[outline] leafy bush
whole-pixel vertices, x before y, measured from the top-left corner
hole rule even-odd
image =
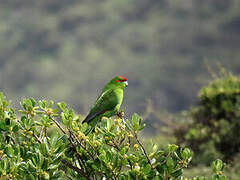
[[[205,162],[210,163],[212,159],[219,157],[223,158],[228,161],[238,154],[240,150],[240,138],[239,140],[240,132],[240,120],[240,79],[232,75],[227,74],[220,78],[212,82],[206,87],[202,88],[199,93],[200,100],[199,105],[191,110],[191,116],[193,120],[192,124],[188,127],[183,127],[179,128],[176,134],[179,138],[179,142],[191,147],[198,155],[200,159]],[[182,139],[179,137],[183,137]]]
[[[181,176],[184,168],[187,167],[192,158],[192,152],[187,148],[181,148],[174,144],[169,145],[167,151],[160,151],[155,144],[150,144],[144,147],[139,137],[139,131],[145,127],[141,123],[141,119],[136,113],[132,117],[131,122],[122,118],[116,117],[114,120],[106,118],[96,127],[95,132],[85,136],[85,133],[88,129],[87,124],[81,124],[81,116],[74,113],[74,111],[66,107],[65,102],[57,103],[56,108],[52,101],[48,102],[44,100],[37,102],[31,98],[22,100],[21,105],[20,116],[16,115],[14,109],[8,107],[9,103],[1,93],[0,96],[0,175],[0,179],[94,179],[100,179],[104,177],[108,179],[118,179],[122,180],[127,179],[175,179]],[[213,164],[213,169],[215,173],[212,179],[226,179],[222,172],[224,166],[221,160],[216,160]],[[195,179],[201,179],[196,177]]]

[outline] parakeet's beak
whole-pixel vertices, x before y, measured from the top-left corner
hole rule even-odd
[[[126,88],[128,85],[128,81],[124,81]]]

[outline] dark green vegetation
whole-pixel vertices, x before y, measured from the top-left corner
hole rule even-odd
[[[207,86],[202,88],[199,93],[199,101],[197,106],[190,109],[190,111],[186,113],[178,123],[178,127],[173,130],[176,141],[174,142],[183,146],[191,147],[195,155],[193,162],[193,166],[198,166],[201,164],[210,165],[212,161],[217,158],[221,158],[230,165],[228,169],[231,179],[235,179],[239,177],[239,167],[240,143],[239,139],[240,133],[239,129],[240,125],[239,118],[240,120],[240,78],[227,73],[223,70],[223,74],[212,82]],[[203,168],[206,166],[200,166],[195,172],[207,172],[208,175],[208,170]],[[194,175],[194,168],[190,174]]]
[[[0,156],[1,160],[0,165],[0,177],[2,180],[17,179],[36,180],[45,179],[100,179],[103,177],[114,179],[126,180],[133,179],[152,179],[156,180],[175,179],[182,175],[183,169],[187,167],[192,158],[192,152],[187,148],[181,148],[174,144],[168,145],[168,150],[164,151],[158,149],[157,145],[149,142],[145,147],[139,137],[139,131],[145,127],[141,123],[141,119],[137,114],[133,114],[131,121],[118,118],[112,119],[105,118],[97,127],[95,132],[85,136],[84,132],[88,130],[87,123],[81,124],[81,116],[74,113],[73,109],[68,109],[64,102],[58,103],[56,108],[52,101],[48,102],[44,100],[37,102],[33,99],[23,99],[21,103],[20,117],[17,117],[13,109],[9,107],[9,103],[1,93],[0,95]],[[213,175],[212,180],[225,180],[228,178],[223,175],[224,164],[221,160],[217,160],[212,163]],[[204,177],[198,178],[196,176],[196,180],[204,180]],[[61,122],[57,121],[58,117]],[[57,128],[60,132],[56,132]]]
[[[200,100],[199,105],[191,109],[190,116],[193,120],[187,127],[186,124],[180,127],[176,133],[178,141],[182,143],[185,142],[186,145],[189,146],[198,154],[199,160],[205,163],[210,163],[212,159],[214,159],[217,157],[221,157],[226,160],[230,161],[239,154],[240,146],[240,138],[239,140],[240,133],[239,128],[240,130],[240,79],[234,76],[230,75],[224,75],[223,77],[211,82],[207,87],[204,87],[200,90],[199,95]]]
[[[144,113],[147,99],[151,99],[156,108],[176,112],[187,108],[196,101],[196,93],[201,86],[209,78],[204,61],[214,65],[216,61],[220,62],[235,73],[240,72],[239,65],[239,46],[240,40],[239,31],[240,7],[239,0],[183,0],[179,1],[161,0],[83,0],[79,1],[67,0],[51,0],[31,1],[27,0],[15,1],[1,0],[0,5],[0,75],[1,90],[17,105],[22,96],[66,101],[78,112],[86,114],[105,82],[115,75],[125,75],[129,80],[129,86],[124,103],[128,105],[124,110],[128,113],[136,112]]]

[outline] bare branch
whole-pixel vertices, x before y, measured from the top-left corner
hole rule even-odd
[[[58,122],[59,121],[57,121],[49,115],[49,117],[58,127],[62,132],[62,133],[66,134],[65,130],[63,128]]]
[[[138,144],[140,145],[143,152],[146,157],[148,162],[152,168],[153,168],[153,167],[149,158],[145,149],[143,145],[139,140],[137,134],[135,134],[135,137]]]
[[[39,137],[41,139],[42,139],[42,135],[45,128],[44,125],[41,129],[41,131]]]
[[[79,168],[75,166],[63,159],[63,160],[60,161],[64,164],[64,165],[77,172],[85,177],[89,180],[91,180],[87,174],[81,169],[79,169]]]
[[[40,138],[38,137],[37,136],[34,131],[33,129],[33,137],[41,144],[42,143]]]

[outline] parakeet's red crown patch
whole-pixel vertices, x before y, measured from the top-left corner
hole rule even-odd
[[[127,81],[127,79],[126,78],[122,76],[117,76],[119,77],[125,81]]]
[[[127,79],[126,78],[122,76],[117,76],[122,79],[120,80],[116,80],[116,82],[120,82],[127,81]]]

